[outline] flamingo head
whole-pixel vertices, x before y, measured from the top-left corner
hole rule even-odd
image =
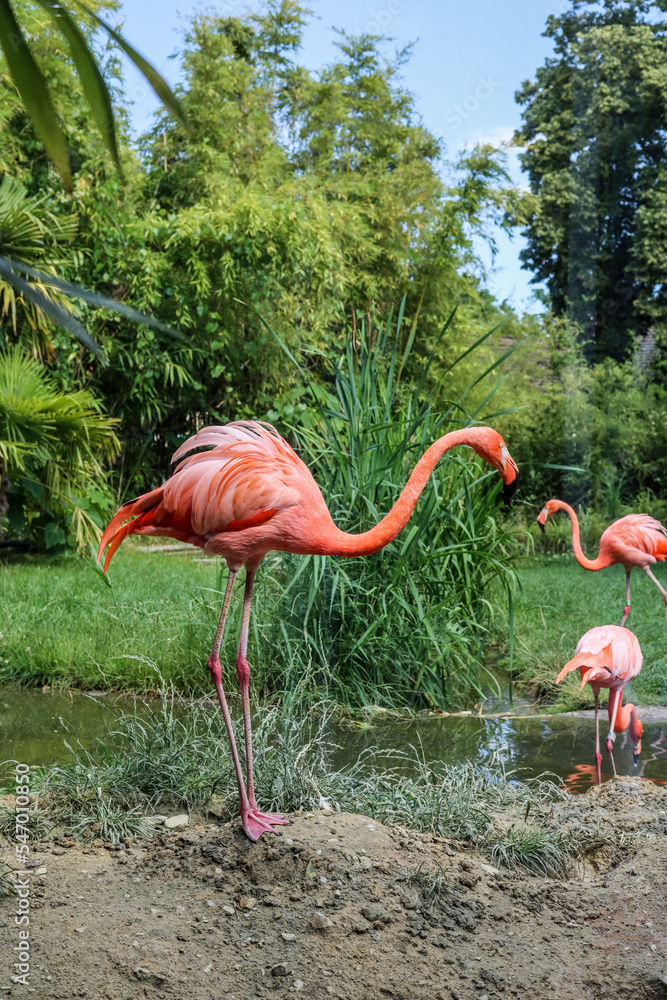
[[[475,450],[483,459],[496,468],[504,484],[503,499],[505,506],[509,506],[514,498],[519,482],[519,470],[508,449],[501,435],[491,428],[480,427],[475,429],[478,433],[475,441],[471,443]]]
[[[549,500],[542,509],[537,519],[537,522],[544,533],[545,529],[545,526],[548,516],[553,513],[558,509],[555,505],[555,501]]]

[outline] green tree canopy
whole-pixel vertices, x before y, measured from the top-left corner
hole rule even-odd
[[[340,38],[340,57],[318,74],[299,65],[298,50],[306,9],[291,0],[275,0],[262,13],[237,19],[202,13],[193,19],[182,55],[185,80],[179,94],[190,128],[163,110],[140,146],[140,159],[127,158],[128,185],[121,191],[115,178],[82,184],[77,202],[87,251],[78,281],[121,298],[178,326],[188,337],[187,346],[100,314],[91,318],[95,339],[105,347],[111,363],[107,371],[92,365],[91,384],[121,422],[126,447],[126,469],[135,490],[163,474],[175,441],[196,422],[275,413],[298,402],[303,389],[295,380],[293,367],[258,317],[266,320],[295,352],[304,344],[324,348],[368,311],[383,315],[407,293],[406,319],[420,314],[421,348],[427,351],[457,300],[470,321],[464,335],[471,342],[477,330],[488,329],[488,316],[472,315],[489,304],[480,284],[472,237],[490,211],[499,214],[517,200],[497,155],[489,147],[474,149],[457,165],[448,165],[439,141],[424,127],[399,75],[403,54],[385,61],[380,38]]]
[[[555,52],[516,95],[523,108],[523,124],[516,137],[526,148],[521,158],[536,199],[526,233],[529,245],[521,254],[524,264],[534,272],[534,281],[546,283],[552,308],[557,316],[565,316],[581,330],[587,361],[628,358],[636,338],[646,333],[651,325],[665,322],[664,285],[667,274],[667,131],[664,124],[667,101],[667,25],[664,0],[572,0],[567,12],[549,17],[545,35],[554,40]]]

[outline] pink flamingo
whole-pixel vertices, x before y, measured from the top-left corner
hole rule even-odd
[[[97,559],[111,542],[104,566],[106,573],[111,557],[128,534],[169,536],[204,548],[207,553],[220,555],[227,561],[229,575],[208,668],[217,691],[229,739],[240,796],[240,813],[244,832],[253,840],[289,821],[279,815],[259,812],[254,791],[247,649],[250,609],[254,578],[262,558],[271,550],[303,554],[361,556],[375,553],[389,543],[408,522],[417,501],[439,459],[452,447],[466,444],[497,469],[505,485],[505,502],[510,503],[518,483],[518,470],[499,434],[487,426],[467,428],[444,435],[423,454],[392,510],[370,530],[355,536],[342,531],[334,525],[321,493],[308,468],[276,430],[266,423],[241,421],[204,428],[180,446],[173,457],[175,462],[195,449],[212,446],[210,450],[185,457],[165,484],[123,505],[111,521],[102,536]],[[247,774],[246,789],[222,682],[219,653],[234,582],[242,566],[246,570],[240,641],[236,664],[241,690],[245,737]]]
[[[620,626],[624,626],[630,610],[630,574],[633,567],[644,569],[650,578],[660,590],[665,600],[667,615],[667,592],[651,571],[650,566],[658,561],[664,561],[667,551],[667,529],[657,520],[646,514],[631,514],[616,520],[601,535],[598,557],[593,560],[586,558],[581,548],[577,515],[571,506],[557,499],[551,499],[545,504],[537,520],[543,532],[548,516],[559,510],[564,510],[570,517],[572,524],[572,541],[575,558],[584,569],[596,571],[617,563],[624,566],[626,573],[626,601]]]
[[[581,669],[581,687],[590,682],[595,697],[596,759],[599,785],[601,782],[601,759],[599,733],[598,701],[601,688],[609,689],[608,712],[610,723],[610,729],[607,739],[607,749],[610,755],[614,776],[616,771],[612,750],[616,734],[623,732],[628,728],[633,744],[633,759],[636,767],[641,750],[641,739],[643,728],[633,704],[621,705],[624,686],[640,673],[643,659],[638,640],[629,629],[613,625],[593,627],[578,642],[574,658],[567,663],[559,673],[556,682],[560,683],[570,671]]]

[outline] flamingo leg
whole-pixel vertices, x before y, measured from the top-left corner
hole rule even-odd
[[[598,777],[598,785],[602,785],[601,772],[601,768],[602,756],[600,750],[599,719],[599,690],[594,690],[595,700],[595,719],[596,741],[596,749],[595,754]]]
[[[253,760],[249,688],[250,670],[247,659],[247,649],[251,603],[255,572],[246,569],[246,575],[244,599],[239,647],[236,665],[241,691],[245,736],[248,807],[241,806],[241,815],[244,829],[249,838],[256,841],[263,832],[279,833],[272,827],[276,825],[288,825],[291,821],[280,814],[263,813],[258,809],[254,788]]]
[[[616,716],[620,704],[622,700],[622,689],[618,690],[610,689],[610,698],[615,698],[610,723],[610,729],[607,740],[607,747],[611,760],[614,777],[616,777],[617,773],[613,756],[613,744],[616,736],[615,731]]]
[[[656,585],[659,589],[665,599],[666,609],[667,614],[667,592],[662,586],[648,566],[644,567],[646,572],[650,578]]]
[[[624,609],[622,618],[621,627],[624,627],[627,618],[630,611],[630,578],[631,570],[626,568],[626,601]]]
[[[219,654],[220,648],[230,604],[232,591],[238,571],[230,570],[228,578],[219,621],[215,636],[212,650],[208,662],[208,668],[216,688],[226,728],[239,790],[241,814],[249,809],[249,805],[240,760],[235,740],[231,717],[222,683],[222,675]]]

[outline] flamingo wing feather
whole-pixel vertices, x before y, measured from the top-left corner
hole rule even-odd
[[[104,569],[121,541],[129,534],[167,535],[204,547],[211,537],[220,533],[242,531],[265,524],[281,511],[297,505],[305,494],[314,502],[322,497],[308,469],[291,448],[270,425],[252,421],[239,421],[218,427],[206,427],[185,441],[174,454],[173,461],[179,463],[173,475],[161,487],[123,506],[111,521],[102,538],[98,558],[107,544],[111,543]],[[208,452],[194,452],[201,447],[208,447]]]
[[[605,530],[600,540],[601,551],[605,548],[612,553],[618,562],[640,564],[644,562],[663,561],[667,555],[667,530],[657,519],[645,514],[631,514],[617,520]],[[654,558],[647,560],[640,557],[644,555]],[[640,556],[639,563],[636,555]]]

